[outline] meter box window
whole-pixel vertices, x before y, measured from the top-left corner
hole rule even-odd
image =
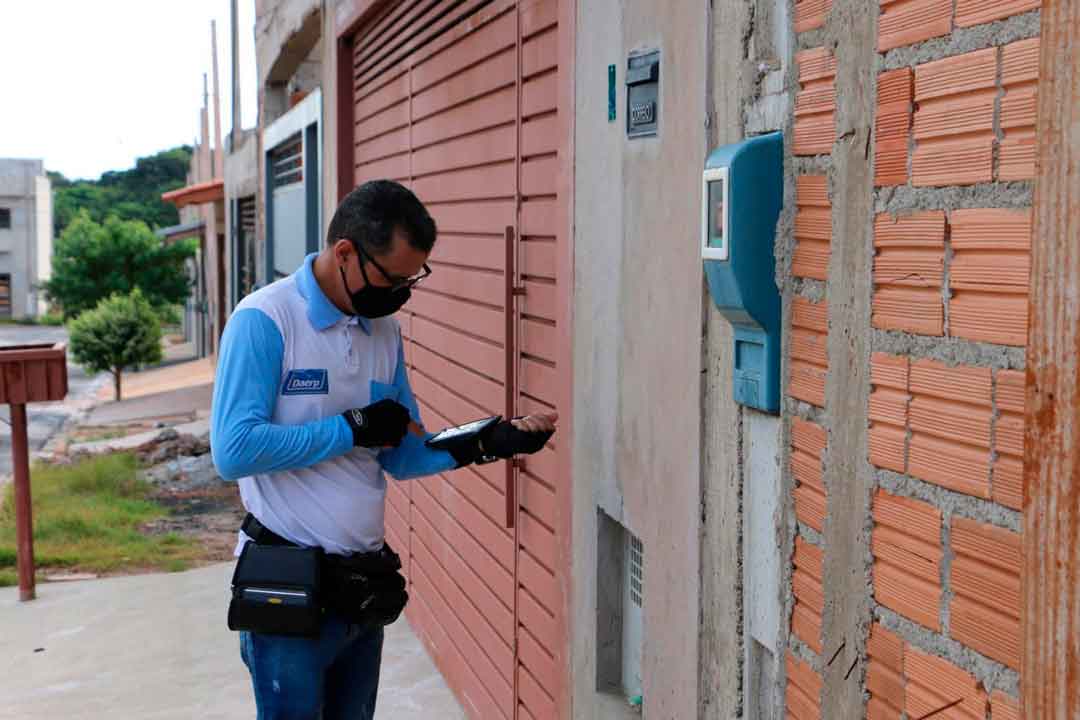
[[[728,223],[727,210],[729,204],[727,199],[728,179],[728,172],[725,167],[705,171],[703,178],[703,207],[707,209],[703,216],[702,235],[704,239],[703,250],[703,258],[714,260],[727,260],[728,256],[727,236],[728,232],[727,227]]]
[[[659,50],[629,56],[626,79],[627,93],[627,136],[632,138],[656,135],[659,121],[659,79],[660,57]]]
[[[716,149],[708,156],[702,177],[701,253],[711,296],[718,310],[731,322],[734,332],[733,396],[741,404],[775,414],[779,412],[780,388],[780,297],[775,281],[775,230],[782,203],[783,179],[783,142],[781,133],[772,133]]]

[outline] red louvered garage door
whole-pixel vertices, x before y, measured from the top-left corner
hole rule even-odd
[[[428,206],[440,229],[431,264],[433,272],[400,315],[412,381],[428,426],[436,428],[491,414],[521,414],[555,408],[567,368],[559,366],[557,257],[564,243],[559,224],[558,0],[411,0],[389,4],[353,36],[353,181],[388,177],[409,185]],[[519,464],[499,463],[391,487],[387,517],[389,540],[406,558],[412,599],[407,614],[471,718],[556,718],[564,708],[565,621],[563,607],[567,568],[560,567],[561,514],[568,505],[569,486],[558,477],[559,452],[569,451],[557,438],[553,446]]]

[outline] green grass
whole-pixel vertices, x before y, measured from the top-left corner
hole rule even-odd
[[[47,314],[31,318],[22,318],[0,317],[0,325],[22,325],[33,326],[37,325],[50,326],[60,326],[64,324],[62,316],[57,314]]]
[[[175,534],[150,535],[139,530],[145,523],[168,515],[167,509],[149,497],[150,487],[137,477],[137,465],[134,456],[120,454],[93,458],[69,467],[35,467],[31,472],[32,484],[35,561],[38,569],[65,569],[73,571],[105,573],[139,570],[179,571],[189,568],[200,556],[201,550],[193,541]],[[15,584],[15,521],[11,486],[6,489],[7,496],[0,510],[0,586]]]
[[[42,325],[56,327],[64,324],[63,316],[59,314],[46,314],[38,318],[38,323]]]
[[[108,430],[90,434],[84,437],[79,438],[79,442],[94,442],[110,440],[124,437],[127,435],[121,430]]]

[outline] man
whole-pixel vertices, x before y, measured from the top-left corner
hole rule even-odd
[[[536,415],[497,424],[447,450],[429,448],[406,372],[399,325],[390,316],[409,299],[411,288],[432,272],[426,263],[436,238],[436,225],[419,200],[403,185],[377,180],[357,188],[344,199],[331,221],[325,250],[307,257],[296,273],[244,298],[232,315],[223,334],[213,399],[211,442],[214,461],[223,478],[238,480],[243,504],[248,511],[237,552],[273,546],[320,549],[322,574],[333,577],[336,568],[393,556],[384,539],[385,471],[400,480],[447,471],[471,463],[539,451],[555,430],[556,415]],[[259,720],[370,719],[374,714],[383,636],[382,624],[357,620],[366,604],[329,588],[318,631],[312,636],[292,636],[269,632],[241,631],[241,655],[251,674]],[[407,596],[400,591],[401,602],[384,621],[395,619]]]

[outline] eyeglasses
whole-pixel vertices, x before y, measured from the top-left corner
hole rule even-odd
[[[397,291],[408,288],[412,288],[432,274],[430,267],[424,263],[420,274],[407,278],[403,278],[389,274],[369,253],[364,250],[360,243],[353,243],[360,257],[360,269],[366,285],[370,283],[364,266],[366,261],[370,262],[383,276],[390,284],[390,291]]]

